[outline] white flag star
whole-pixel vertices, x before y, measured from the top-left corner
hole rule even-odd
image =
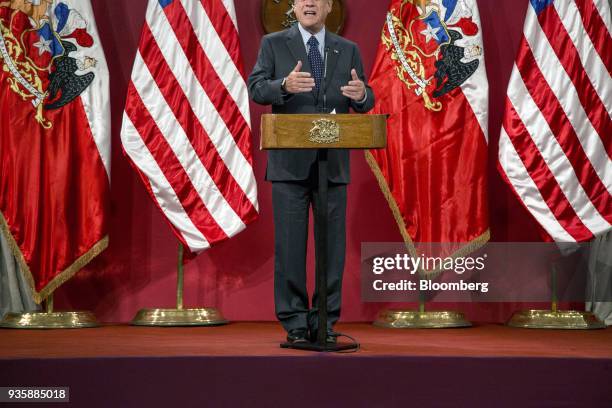
[[[48,52],[51,53],[51,48],[50,46],[52,41],[50,40],[45,40],[45,39],[41,37],[39,41],[33,44],[39,51],[39,56],[43,54],[44,52]]]
[[[426,36],[426,42],[429,42],[433,37],[437,41],[439,41],[437,34],[440,29],[438,26],[438,28],[434,28],[430,25],[428,24],[426,30],[421,31],[421,35],[422,34]]]

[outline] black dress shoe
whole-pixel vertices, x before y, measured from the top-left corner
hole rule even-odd
[[[337,334],[331,331],[328,331],[326,337],[326,343],[331,344],[336,344],[337,342]],[[316,330],[312,330],[310,339],[312,343],[317,343],[318,341],[318,334]]]
[[[307,329],[293,329],[288,331],[287,338],[287,342],[292,344],[299,343],[306,343],[308,342],[307,335]]]
[[[337,342],[337,336],[336,334],[332,332],[328,332],[326,338],[326,343],[331,344],[336,344]]]

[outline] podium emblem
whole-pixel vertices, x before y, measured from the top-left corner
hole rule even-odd
[[[320,144],[325,144],[336,143],[340,141],[340,127],[338,123],[334,120],[324,119],[319,119],[314,121],[313,122],[313,127],[310,131],[309,141]]]

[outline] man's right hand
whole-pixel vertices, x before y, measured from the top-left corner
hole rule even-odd
[[[311,92],[315,86],[315,82],[310,73],[306,72],[300,72],[302,67],[302,62],[298,61],[297,65],[292,72],[288,75],[285,83],[284,90],[288,93],[294,94],[299,93],[304,93]]]

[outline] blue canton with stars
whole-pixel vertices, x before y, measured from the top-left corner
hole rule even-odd
[[[530,0],[530,2],[536,13],[537,14],[539,14],[543,11],[555,1],[551,0]]]
[[[315,82],[315,93],[318,93],[321,85],[322,77],[323,79],[324,64],[323,60],[318,48],[319,42],[313,35],[307,42],[309,49],[308,54],[308,58],[311,68],[312,72]]]

